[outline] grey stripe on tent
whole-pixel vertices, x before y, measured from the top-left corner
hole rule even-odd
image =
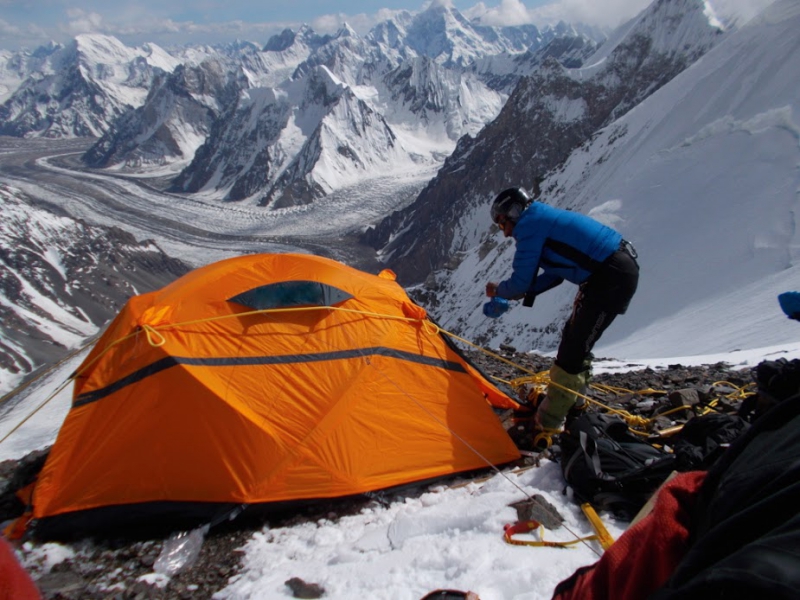
[[[366,348],[313,354],[304,354],[273,356],[198,358],[169,356],[155,362],[127,376],[104,388],[80,395],[73,404],[74,409],[99,400],[141,380],[178,365],[215,367],[305,363],[330,361],[372,356],[384,356],[457,372],[465,373],[466,369],[461,363],[423,356],[385,347]]]

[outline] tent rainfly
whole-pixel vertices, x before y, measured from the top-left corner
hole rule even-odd
[[[519,458],[519,452],[502,427],[491,406],[514,406],[514,402],[485,378],[446,339],[421,307],[412,302],[388,269],[375,276],[319,256],[295,254],[257,254],[228,259],[192,271],[160,290],[131,298],[76,371],[73,403],[33,490],[34,532],[43,536],[92,531],[113,525],[136,526],[166,519],[175,524],[204,522],[232,506],[256,505],[348,496],[509,462]]]

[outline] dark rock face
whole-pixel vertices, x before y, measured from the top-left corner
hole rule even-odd
[[[116,227],[101,227],[51,214],[41,206],[28,205],[25,197],[6,195],[0,186],[0,197],[9,209],[14,208],[0,232],[0,292],[12,306],[0,305],[0,368],[12,373],[24,375],[43,365],[65,358],[69,350],[54,332],[41,323],[54,323],[54,329],[69,333],[68,337],[80,336],[81,332],[99,328],[114,316],[131,296],[162,287],[191,269],[188,265],[167,255],[150,240],[139,242],[130,234]],[[47,223],[48,233],[44,238],[37,230],[41,228],[39,216]],[[20,209],[27,212],[27,218],[16,221]],[[36,318],[22,318],[24,313]]]
[[[131,109],[113,123],[106,133],[83,156],[84,162],[90,167],[101,168],[123,163],[132,169],[148,164],[162,164],[171,160],[188,159],[175,136],[190,132],[199,137],[207,136],[216,118],[220,116],[226,106],[235,101],[241,84],[235,73],[228,73],[218,61],[207,61],[196,67],[178,66],[172,74],[160,74],[156,76],[144,105],[136,109]],[[206,98],[215,98],[215,105],[209,105]]]
[[[225,185],[232,184],[227,200],[239,200],[245,198],[261,189],[270,177],[275,160],[273,146],[291,117],[291,105],[277,99],[263,106],[238,99],[228,108],[222,117],[213,122],[207,140],[197,151],[191,164],[173,180],[170,191],[192,193],[201,190],[215,175],[222,163],[221,180]],[[254,122],[253,127],[245,128],[244,123]]]

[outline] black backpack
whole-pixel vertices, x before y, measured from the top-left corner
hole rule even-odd
[[[775,360],[763,361],[757,365],[753,373],[757,388],[757,394],[745,399],[739,412],[747,421],[754,422],[774,406],[800,394],[800,359],[787,360],[786,358],[780,358]]]
[[[714,412],[699,416],[695,416],[688,420],[682,429],[668,441],[676,456],[677,471],[702,470],[708,470],[734,441],[749,429],[750,425],[744,418],[731,414]]]
[[[581,503],[588,502],[597,510],[607,510],[624,519],[632,519],[656,490],[677,467],[675,455],[655,447],[628,430],[628,426],[619,416],[594,412],[586,412],[575,419],[560,437],[562,471],[575,496]]]

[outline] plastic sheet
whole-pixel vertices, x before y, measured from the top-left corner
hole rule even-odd
[[[154,565],[155,572],[170,577],[190,567],[196,562],[203,544],[205,536],[210,528],[207,524],[191,531],[175,533],[165,542],[161,552]]]

